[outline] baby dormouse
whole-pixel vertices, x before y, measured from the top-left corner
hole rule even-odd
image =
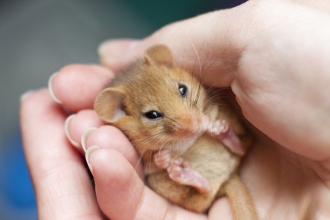
[[[108,88],[101,93],[96,100],[95,105],[95,110],[103,120],[121,129],[129,138],[133,142],[139,154],[148,157],[147,151],[157,151],[161,149],[170,149],[173,154],[181,155],[202,133],[203,116],[203,112],[208,111],[205,105],[206,95],[205,90],[201,88],[198,80],[187,72],[173,66],[173,60],[171,52],[165,47],[154,47],[145,52],[145,60],[136,63],[120,74],[112,81]]]
[[[100,93],[95,102],[94,108],[100,118],[123,131],[131,141],[142,158],[148,184],[156,192],[172,202],[195,212],[203,212],[207,210],[215,199],[220,196],[227,195],[232,205],[234,216],[238,219],[257,219],[257,215],[248,191],[236,174],[241,159],[251,142],[251,138],[245,130],[234,113],[227,107],[219,108],[220,102],[212,101],[211,96],[212,92],[204,88],[199,80],[184,70],[174,66],[173,56],[169,48],[164,45],[155,45],[146,50],[143,60],[137,62],[118,75],[105,90]]]

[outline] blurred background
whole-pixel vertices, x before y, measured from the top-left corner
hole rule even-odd
[[[20,95],[29,90],[33,90],[42,87],[46,87],[49,76],[65,65],[72,63],[97,63],[98,59],[96,51],[98,46],[102,41],[112,38],[142,38],[150,34],[159,28],[171,22],[188,18],[210,11],[233,7],[244,2],[244,0],[169,0],[165,1],[129,0],[29,0],[0,0],[0,128],[0,220],[37,219],[34,194],[25,162],[21,143],[18,113]]]

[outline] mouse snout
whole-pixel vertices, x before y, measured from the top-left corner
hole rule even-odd
[[[194,136],[200,134],[202,130],[201,121],[199,117],[192,113],[189,113],[182,117],[181,116],[179,130],[180,135],[187,137]]]

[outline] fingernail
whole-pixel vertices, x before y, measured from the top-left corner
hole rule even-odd
[[[86,152],[87,150],[86,142],[87,138],[91,132],[92,132],[98,128],[91,127],[93,128],[88,128],[83,134],[81,138],[81,144],[84,151]]]
[[[117,63],[118,59],[122,59],[121,55],[127,54],[132,49],[137,46],[140,41],[138,40],[109,40],[100,44],[98,48],[98,54],[102,63],[110,66]]]
[[[54,77],[56,76],[57,72],[56,72],[49,78],[48,85],[48,89],[52,98],[53,98],[53,100],[59,104],[63,104],[62,103],[55,95],[53,89],[53,83],[52,85]]]
[[[71,115],[66,119],[65,124],[65,132],[68,139],[73,146],[78,147],[80,146],[80,144],[73,140],[70,135],[69,132],[69,127],[70,123],[75,116],[77,114],[73,114]]]
[[[32,90],[28,90],[27,92],[23,93],[20,97],[20,102],[21,102],[27,98],[28,97],[36,91]]]
[[[120,53],[119,52],[123,54],[137,46],[137,44],[141,41],[139,40],[132,39],[130,40],[108,40],[101,43],[98,48],[98,55],[103,56],[110,54],[116,53]]]
[[[92,153],[99,149],[100,149],[100,147],[96,145],[92,145],[94,146],[89,147],[86,152],[85,155],[86,161],[89,168],[92,174],[93,174],[93,170],[91,165],[90,162],[90,157]]]
[[[105,41],[100,44],[97,50],[97,52],[99,56],[103,56],[107,55],[108,51],[110,51],[112,46],[112,40],[107,40],[109,41]]]

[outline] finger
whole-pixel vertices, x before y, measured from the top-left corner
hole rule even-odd
[[[219,219],[219,216],[223,217],[221,218],[224,219],[228,219],[226,220],[233,219],[234,219],[232,213],[231,214],[231,209],[229,201],[226,197],[223,197],[215,201],[211,208],[209,212],[209,219]]]
[[[81,138],[84,132],[88,129],[92,127],[98,128],[99,127],[105,124],[104,123],[100,118],[99,118],[94,110],[88,110],[90,109],[86,110],[82,110],[77,113],[70,116],[66,119],[65,123],[65,127],[66,135],[72,144],[74,146],[78,148],[80,152],[84,152],[81,146]]]
[[[111,69],[117,72],[132,63],[137,59],[141,59],[145,50],[152,45],[157,44],[167,44],[173,53],[176,65],[186,69],[196,75],[202,74],[203,76],[204,83],[213,85],[213,79],[215,75],[222,78],[220,86],[229,86],[233,77],[232,73],[235,71],[240,53],[244,47],[244,41],[238,37],[233,39],[233,35],[238,34],[236,30],[245,25],[236,21],[234,30],[229,30],[228,27],[233,20],[233,13],[228,10],[224,11],[208,13],[201,16],[172,24],[166,26],[140,42],[135,40],[119,40],[109,41],[102,44],[99,49],[99,54],[101,63]],[[229,42],[225,39],[232,39],[234,42]],[[203,75],[205,72],[208,74]]]
[[[310,2],[297,0],[292,2],[274,1],[248,1],[237,7],[230,9],[217,11],[205,14],[179,22],[168,25],[156,32],[151,36],[140,41],[126,39],[109,41],[100,45],[99,52],[100,60],[102,64],[117,72],[136,60],[141,59],[145,50],[152,45],[157,44],[167,44],[173,52],[176,64],[198,76],[203,78],[203,83],[211,86],[226,87],[230,86],[237,74],[237,70],[242,53],[248,45],[262,33],[286,26],[290,28],[294,25],[297,20],[295,10],[291,9],[295,7],[299,9],[301,4],[307,6],[306,8],[329,12],[330,5],[329,1],[320,0]]]
[[[144,176],[140,158],[131,143],[127,138],[120,130],[115,127],[111,126],[103,126],[99,128],[91,131],[92,132],[86,131],[83,135],[82,144],[86,150],[92,146],[96,145],[102,148],[108,148],[113,149],[121,153],[136,171],[143,180]]]
[[[90,218],[101,219],[99,209],[96,203],[94,192],[90,180],[80,156],[69,144],[65,136],[63,127],[66,116],[60,106],[53,101],[49,93],[45,88],[29,96],[22,101],[20,111],[22,136],[26,159],[30,172],[36,195],[39,219],[56,219],[75,219],[73,218],[85,219]]]
[[[96,65],[80,65],[77,64],[64,67],[51,77],[49,81],[49,89],[55,98],[59,102],[71,111],[76,112],[82,109],[92,108],[95,99],[102,89],[106,87],[114,76],[113,72],[103,67]]]
[[[99,58],[102,65],[107,67],[115,72],[119,72],[124,68],[138,59],[142,57],[143,52],[144,52],[142,47],[141,49],[136,51],[134,55],[133,54],[129,54],[130,52],[136,50],[136,48],[141,42],[140,40],[132,39],[119,39],[117,40],[112,40],[106,41],[101,44],[98,49]],[[124,56],[123,59],[119,59],[116,55],[120,55]],[[125,56],[123,55],[126,54]]]
[[[102,211],[111,219],[175,219],[193,219],[191,220],[208,219],[204,215],[193,213],[172,205],[163,198],[159,196],[145,186],[141,179],[139,178],[134,169],[120,153],[111,149],[99,149],[91,153],[89,160],[93,170],[95,180],[97,199]]]

